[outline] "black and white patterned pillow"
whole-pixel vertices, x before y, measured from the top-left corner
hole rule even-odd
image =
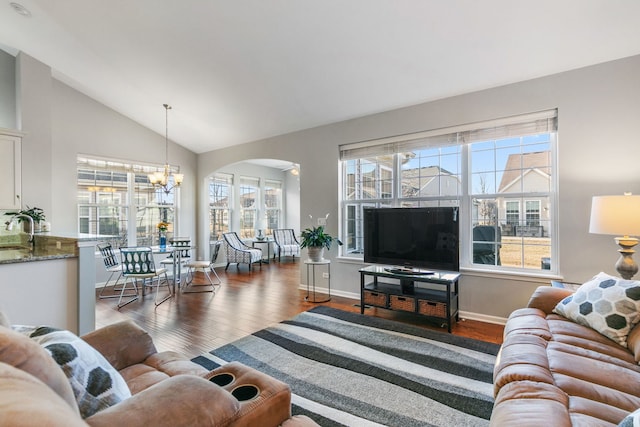
[[[626,416],[618,425],[618,427],[640,427],[640,409],[638,409]]]
[[[568,296],[556,305],[554,312],[578,323],[593,329],[627,348],[627,337],[630,331],[640,320],[640,281],[626,280],[603,273],[599,273],[594,278],[580,286],[573,295]]]
[[[47,327],[13,326],[14,330],[28,336],[46,349],[62,369],[69,380],[75,396],[82,417],[86,418],[131,396],[128,386],[117,370],[96,350],[76,335],[68,331]]]

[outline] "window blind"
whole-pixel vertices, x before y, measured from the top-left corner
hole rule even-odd
[[[553,132],[557,131],[557,109],[533,113],[451,127],[354,143],[340,146],[340,160],[346,160],[394,154],[424,148],[465,144],[482,141],[502,139],[517,136],[522,136]]]

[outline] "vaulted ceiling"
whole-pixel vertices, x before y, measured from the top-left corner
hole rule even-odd
[[[52,67],[54,77],[164,136],[165,103],[171,104],[170,139],[197,153],[335,122],[640,54],[640,0],[622,0],[278,0],[17,0],[29,16],[19,14],[7,0],[0,1],[0,48],[14,54],[20,50]]]

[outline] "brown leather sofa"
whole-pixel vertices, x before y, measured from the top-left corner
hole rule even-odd
[[[28,337],[4,326],[0,326],[0,426],[143,426],[281,426],[292,427],[317,425],[309,418],[302,416],[291,417],[291,393],[287,385],[253,369],[234,362],[210,372],[175,352],[157,352],[150,336],[132,322],[122,322],[90,333],[82,338],[101,353],[122,376],[131,392],[131,396],[84,419],[81,418],[73,391],[62,369],[45,349]]]
[[[527,307],[513,312],[509,318],[505,327],[503,344],[494,371],[494,384],[495,404],[490,422],[491,426],[555,426],[616,426],[626,416],[640,407],[640,326],[632,329],[627,341],[628,349],[593,330],[553,313],[555,304],[573,292],[565,289],[540,286],[532,296]]]

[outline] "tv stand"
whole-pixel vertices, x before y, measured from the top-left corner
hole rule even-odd
[[[388,267],[374,265],[359,269],[361,277],[361,299],[360,304],[361,314],[364,314],[365,305],[394,310],[413,312],[424,316],[430,320],[445,322],[449,333],[453,322],[459,320],[459,296],[458,283],[460,275],[458,272],[438,271],[430,271],[415,275],[416,270]],[[371,282],[365,283],[366,278],[372,278]],[[416,282],[424,285],[415,286]],[[385,278],[390,280],[384,282]]]

